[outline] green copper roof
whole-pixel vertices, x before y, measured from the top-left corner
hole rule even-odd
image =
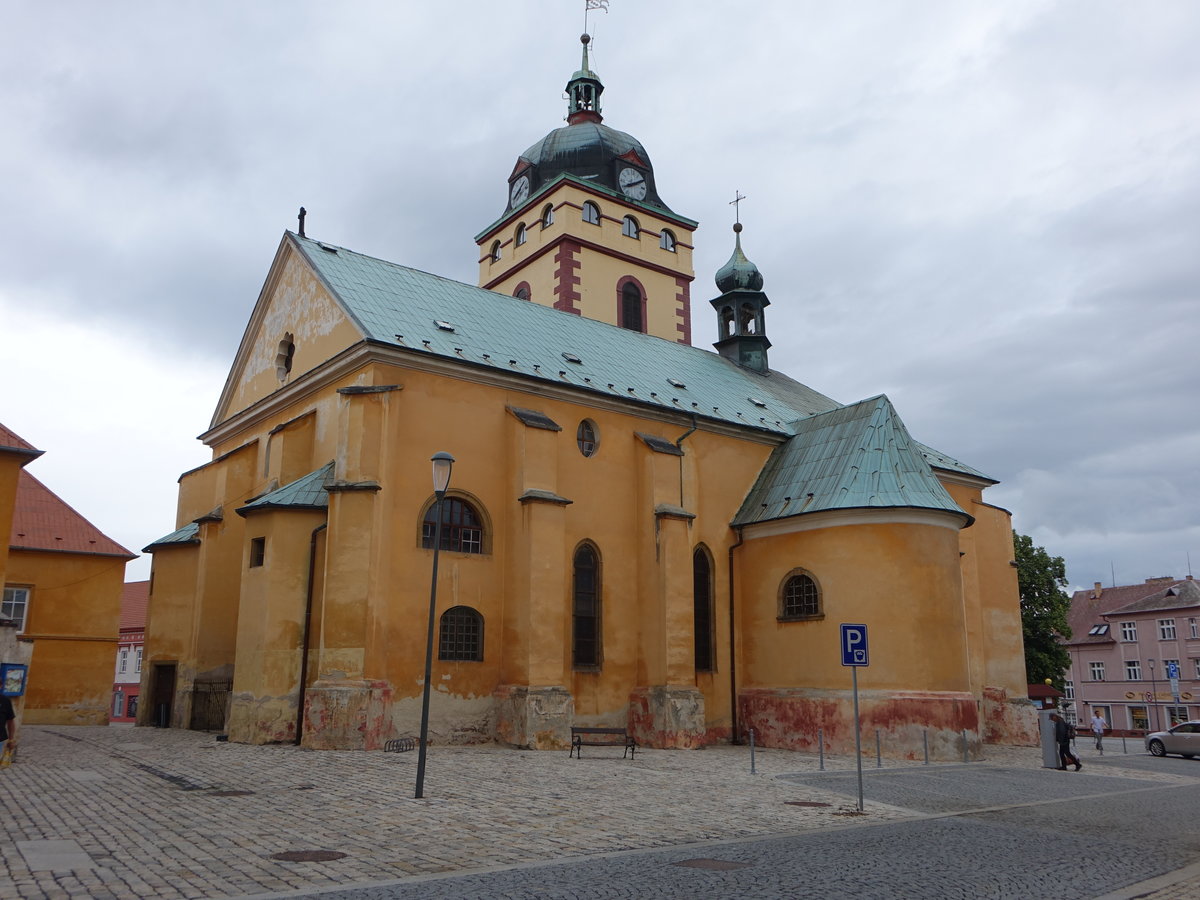
[[[818,414],[796,423],[796,435],[775,449],[732,524],[742,525],[822,511],[870,508],[911,508],[950,511],[972,521],[940,484],[886,396],[881,395],[855,404]]]
[[[325,489],[325,485],[333,473],[334,463],[330,462],[319,469],[297,480],[259,497],[239,508],[237,512],[244,517],[249,512],[268,509],[291,508],[324,509],[328,507],[328,494]]]
[[[718,271],[715,277],[716,284],[722,294],[737,290],[761,291],[764,283],[763,278],[757,266],[745,256],[740,241],[740,223],[735,229],[735,248],[729,260]]]
[[[167,546],[176,545],[196,544],[200,543],[198,536],[199,526],[196,522],[191,522],[179,529],[155,541],[144,548],[142,552],[152,553]]]
[[[647,335],[386,262],[288,233],[288,239],[294,241],[369,340],[474,366],[517,375],[532,382],[574,386],[579,390],[627,402],[788,435],[791,421],[837,407],[837,402],[776,371],[762,375],[742,368],[712,352]]]

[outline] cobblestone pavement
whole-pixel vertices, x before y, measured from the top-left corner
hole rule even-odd
[[[1083,774],[1043,771],[1036,749],[988,747],[986,763],[923,766],[909,762],[867,762],[865,812],[857,813],[853,758],[828,759],[823,773],[815,756],[759,749],[752,776],[748,747],[720,747],[694,752],[641,750],[633,762],[604,749],[574,761],[565,754],[486,747],[431,747],[423,801],[412,800],[416,753],[312,752],[289,746],[255,747],[222,743],[203,733],[154,729],[30,726],[23,729],[19,761],[0,773],[1,821],[7,838],[0,846],[0,898],[185,898],[315,894],[325,897],[831,896],[837,893],[797,893],[796,884],[812,884],[813,869],[846,874],[860,898],[911,864],[924,868],[930,846],[970,861],[971,878],[944,878],[946,893],[926,892],[924,896],[1023,896],[988,893],[1002,863],[1027,868],[1040,896],[1042,835],[1063,839],[1062,828],[1044,831],[1053,817],[1088,808],[1083,822],[1128,815],[1127,797],[1145,798],[1145,808],[1181,806],[1181,822],[1195,823],[1200,767],[1134,754],[1085,759]],[[1109,886],[1176,873],[1173,881],[1147,882],[1142,895],[1159,900],[1200,896],[1200,874],[1178,870],[1200,857],[1192,825],[1190,851],[1180,846],[1129,869]],[[1067,834],[1071,858],[1083,861],[1098,841],[1127,856],[1131,841],[1158,845],[1147,812],[1115,832],[1091,825]],[[1038,797],[1046,804],[963,817],[957,797],[975,795],[965,809]],[[323,851],[346,855],[326,860],[281,861],[273,853]],[[74,847],[83,857],[38,864],[38,850]],[[746,866],[726,869],[674,863],[710,858]],[[979,832],[1004,853],[979,855]],[[1084,892],[1057,896],[1096,896],[1099,879]]]

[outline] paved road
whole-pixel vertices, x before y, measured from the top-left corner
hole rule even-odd
[[[919,768],[866,774],[865,791],[871,800],[909,809],[925,817],[908,821],[844,826],[823,832],[776,838],[715,842],[664,851],[612,854],[597,858],[300,896],[332,900],[385,900],[463,898],[681,898],[964,898],[1096,898],[1200,862],[1200,777],[1190,784],[1156,784],[1115,775],[1119,764],[1090,760],[1083,773],[982,766]],[[1119,761],[1133,770],[1200,776],[1200,763],[1139,757]],[[857,797],[857,782],[853,773],[825,773],[781,777]],[[1137,890],[1117,896],[1200,897],[1200,871],[1186,882],[1155,892]]]
[[[825,759],[783,751],[759,751],[755,775],[745,747],[717,747],[695,752],[647,750],[632,761],[599,752],[586,759],[489,746],[431,748],[425,800],[412,800],[415,754],[311,752],[290,746],[255,747],[218,742],[213,735],[178,730],[32,726],[23,729],[18,763],[0,773],[0,900],[196,900],[200,898],[571,897],[1013,897],[1200,898],[1200,849],[1196,838],[1200,761],[1149,758],[1141,751],[1099,757],[1085,747],[1082,773],[1047,771],[1033,748],[988,747],[986,762],[929,765],[890,759],[866,769],[866,809],[858,814],[852,758]],[[1182,826],[1164,830],[1163,819]]]

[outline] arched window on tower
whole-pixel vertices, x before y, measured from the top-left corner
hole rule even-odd
[[[758,333],[758,321],[756,308],[749,304],[743,304],[739,313],[739,334],[747,335]]]
[[[517,228],[515,234],[515,244],[518,246],[523,245],[527,239],[527,230],[524,223],[520,223]]]
[[[640,229],[637,220],[631,216],[625,216],[622,225],[622,235],[636,239],[640,239]]]
[[[673,233],[667,229],[663,229],[660,234],[660,248],[670,252],[676,252],[676,239]]]
[[[715,670],[714,659],[714,630],[712,576],[712,564],[705,547],[697,547],[693,555],[694,631],[695,661],[695,671],[711,672]]]
[[[489,256],[492,262],[500,261],[501,257],[501,242],[497,240],[493,242]]]
[[[590,201],[585,201],[582,208],[582,220],[587,223],[592,224],[599,225],[601,221],[601,214],[598,206],[594,203]]]
[[[620,325],[624,328],[640,332],[645,332],[645,327],[643,311],[644,299],[641,291],[636,284],[631,281],[626,281],[621,289],[621,298]]]
[[[600,570],[598,554],[592,544],[583,544],[575,552],[573,563],[572,602],[572,664],[574,668],[594,669],[601,665],[601,611]]]
[[[515,288],[513,295],[515,298],[527,301],[531,299],[531,289],[528,283],[523,281]]]
[[[733,331],[734,315],[732,307],[728,306],[721,307],[719,315],[719,338],[722,340],[731,336]]]
[[[541,220],[541,224],[543,228],[546,228],[553,224],[554,220],[554,209],[552,204],[548,204],[542,209]]]

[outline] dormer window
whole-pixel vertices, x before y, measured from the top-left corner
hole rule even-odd
[[[625,216],[622,225],[622,234],[631,238],[638,239],[640,235],[640,230],[636,219],[631,216]]]
[[[664,229],[660,234],[660,248],[672,253],[676,252],[676,239],[671,231]]]
[[[582,211],[582,220],[590,224],[599,225],[601,220],[601,214],[597,205],[591,201],[587,201],[583,204]]]

